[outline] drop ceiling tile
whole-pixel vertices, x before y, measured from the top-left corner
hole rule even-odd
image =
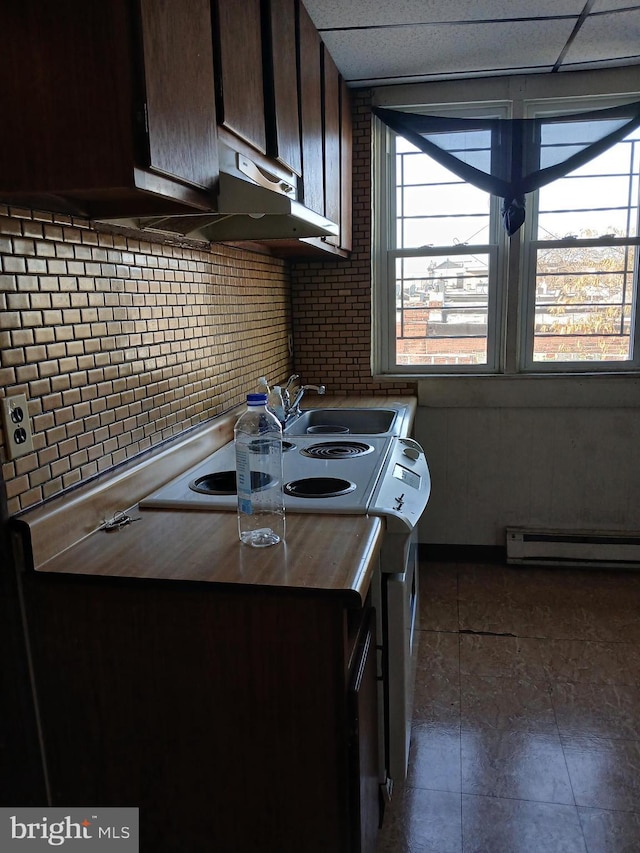
[[[633,7],[640,13],[640,3],[636,0],[596,0],[590,11],[591,14],[607,11],[627,10]]]
[[[495,72],[514,73],[548,70],[553,66],[573,29],[571,20],[557,21],[515,22],[491,24],[485,23],[470,27],[452,24],[435,27],[401,27],[384,30],[367,30],[359,32],[356,39],[350,34],[338,31],[323,34],[323,38],[340,71],[348,82],[369,81],[381,81],[390,78],[431,78],[443,75],[470,75]]]
[[[483,0],[430,0],[397,0],[391,3],[382,3],[377,0],[304,0],[304,4],[314,22],[319,29],[338,27],[370,27],[428,22],[476,21],[548,16],[556,18],[565,15],[579,16],[584,6],[584,0]]]
[[[640,55],[640,8],[629,11],[588,17],[570,46],[564,58],[565,64],[617,59],[632,58],[638,59]]]

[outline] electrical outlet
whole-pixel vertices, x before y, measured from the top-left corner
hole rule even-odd
[[[6,440],[7,454],[9,459],[17,458],[33,451],[32,431],[28,411],[26,395],[23,394],[2,398],[2,417]]]

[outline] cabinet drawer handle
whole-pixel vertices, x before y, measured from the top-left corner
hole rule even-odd
[[[239,171],[261,186],[282,194],[291,195],[295,193],[295,187],[277,176],[267,172],[247,158],[238,154],[238,167]]]

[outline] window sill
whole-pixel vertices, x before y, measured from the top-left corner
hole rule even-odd
[[[425,407],[468,408],[640,408],[640,373],[626,374],[612,374],[551,375],[527,374],[515,376],[495,375],[475,376],[457,375],[417,377],[419,405]]]

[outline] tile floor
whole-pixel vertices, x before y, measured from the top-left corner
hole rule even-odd
[[[640,572],[521,568],[487,564],[424,563],[421,568],[421,630],[410,760],[407,782],[396,789],[380,835],[377,853],[640,853]]]

